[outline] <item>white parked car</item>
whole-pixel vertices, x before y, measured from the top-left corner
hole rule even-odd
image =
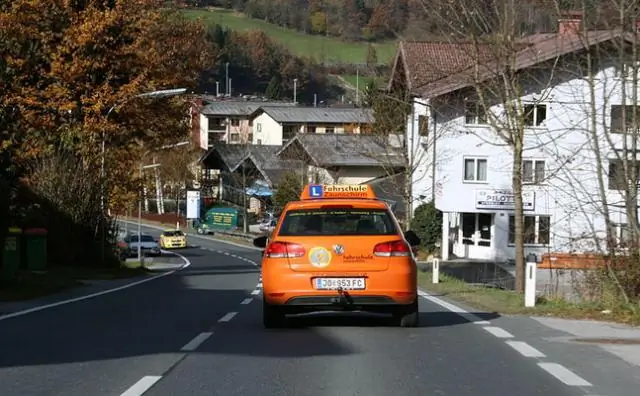
[[[140,237],[140,243],[142,254],[145,256],[157,256],[161,255],[161,249],[159,245],[157,240],[150,235],[142,234]],[[129,234],[125,239],[128,245],[129,251],[129,256],[136,256],[138,251],[138,234]]]

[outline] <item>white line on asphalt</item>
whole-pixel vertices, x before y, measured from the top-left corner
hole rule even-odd
[[[445,301],[437,297],[431,295],[419,289],[418,293],[420,296],[436,304],[441,306],[446,309],[464,318],[470,322],[486,322],[482,318],[467,311],[455,305]]]
[[[513,338],[514,336],[510,333],[503,329],[499,327],[495,327],[487,326],[482,328],[485,330],[496,337],[501,338]]]
[[[258,283],[256,287],[258,288],[262,288],[262,286],[263,288],[262,283]]]
[[[246,305],[252,302],[254,300],[251,298],[248,298],[244,299],[241,303],[241,305]]]
[[[221,318],[220,317],[219,322],[228,322],[239,312],[229,312]]]
[[[535,358],[544,358],[545,356],[543,353],[531,346],[525,342],[519,341],[506,341],[506,343],[521,354],[526,357]]]
[[[121,396],[140,396],[144,394],[148,390],[157,382],[163,377],[159,376],[145,376],[123,393],[122,392]]]
[[[112,293],[126,289],[160,278],[170,275],[191,265],[191,261],[179,253],[171,252],[165,252],[168,253],[173,254],[181,258],[185,263],[184,265],[174,270],[156,275],[148,278],[133,282],[114,288],[94,293],[49,304],[38,306],[24,310],[0,316],[0,321],[1,321],[35,312],[80,301]]]
[[[181,348],[181,351],[193,351],[196,349],[214,333],[211,332],[203,332],[198,335],[188,343]]]
[[[235,243],[230,241],[214,238],[216,237],[204,236],[200,235],[191,233],[186,233],[187,236],[215,242],[229,245],[246,249],[248,250],[261,251],[262,249],[257,247],[249,246],[243,244]],[[163,231],[165,228],[145,223],[141,223],[143,227]],[[139,223],[125,220],[117,220],[120,222],[137,225]]]
[[[258,295],[260,294],[260,290],[256,289],[257,290],[254,290],[250,293],[253,295]]]
[[[580,386],[589,387],[593,385],[579,376],[574,373],[565,367],[557,363],[538,363],[538,366],[565,384],[571,386]]]
[[[227,252],[223,252],[224,255],[228,256],[231,255]]]

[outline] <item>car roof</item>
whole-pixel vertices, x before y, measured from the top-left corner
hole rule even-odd
[[[328,205],[338,205],[353,206],[354,208],[369,209],[388,209],[388,205],[385,201],[374,199],[320,199],[316,200],[293,201],[288,203],[284,211],[299,209],[314,209],[321,208]]]

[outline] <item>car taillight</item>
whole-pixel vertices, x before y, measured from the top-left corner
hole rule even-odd
[[[377,244],[374,248],[373,254],[376,256],[386,257],[407,256],[411,256],[411,250],[409,246],[403,241],[391,241]]]
[[[305,249],[302,245],[294,243],[282,242],[272,242],[265,251],[265,257],[274,258],[292,258],[301,257],[305,255]]]

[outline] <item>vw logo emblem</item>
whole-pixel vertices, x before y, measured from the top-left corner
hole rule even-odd
[[[339,255],[342,255],[344,252],[344,246],[342,245],[334,245],[333,248],[335,253]]]

